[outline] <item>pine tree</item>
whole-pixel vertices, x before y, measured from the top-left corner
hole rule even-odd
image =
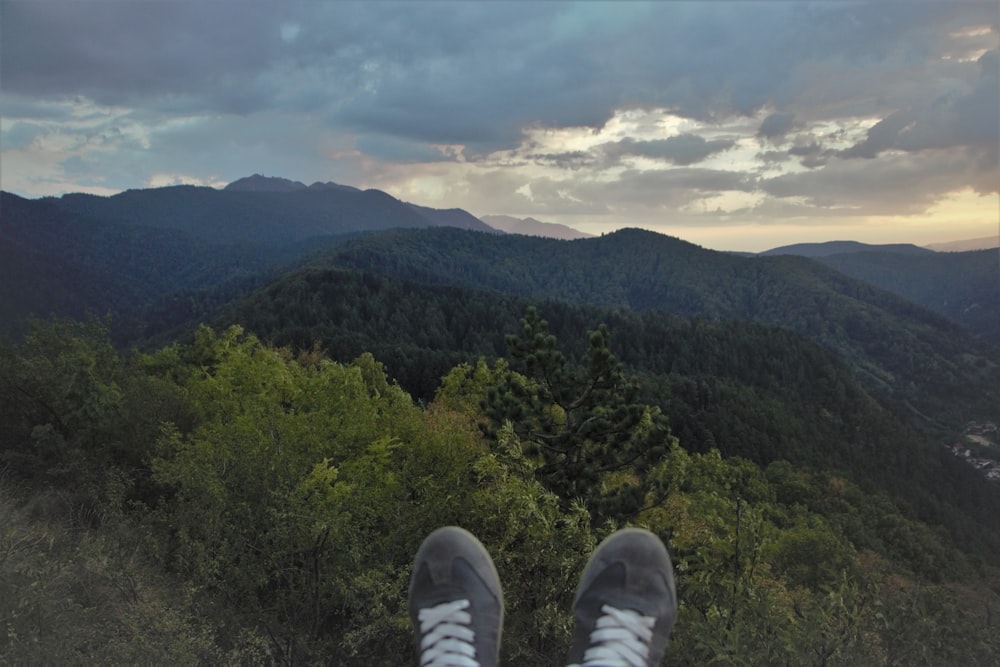
[[[540,481],[568,504],[582,499],[596,522],[608,517],[626,518],[642,510],[652,489],[644,474],[668,453],[672,441],[666,419],[657,408],[637,402],[637,385],[627,377],[609,346],[611,336],[604,324],[588,334],[588,348],[580,365],[572,366],[558,348],[556,337],[548,332],[548,325],[532,306],[521,321],[521,334],[507,336],[512,365],[518,372],[510,372],[490,391],[482,408],[489,419],[483,430],[492,438],[509,421],[529,456],[538,463],[534,473]]]

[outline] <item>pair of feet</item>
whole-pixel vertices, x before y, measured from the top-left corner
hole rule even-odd
[[[660,664],[676,614],[676,594],[671,562],[666,548],[656,536],[645,530],[630,528],[616,532],[597,547],[582,575],[574,601],[575,630],[568,660],[570,667],[651,667]],[[409,590],[409,611],[417,636],[421,667],[495,667],[498,663],[503,616],[503,597],[498,575],[488,552],[474,536],[459,527],[440,528],[427,537],[416,554]]]

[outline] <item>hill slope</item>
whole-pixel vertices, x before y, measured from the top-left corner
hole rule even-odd
[[[995,249],[915,255],[886,252],[873,252],[838,254],[818,258],[819,261],[843,273],[904,297],[948,317],[994,345],[1000,346],[1000,253]]]
[[[925,247],[938,252],[957,252],[973,250],[994,249],[1000,247],[1000,236],[993,236],[949,242],[930,244]]]
[[[0,308],[0,333],[17,334],[27,315],[46,316],[51,314],[81,318],[88,314],[113,314],[115,336],[119,341],[134,340],[144,331],[143,313],[154,301],[173,291],[224,285],[268,272],[277,257],[273,249],[248,243],[210,244],[182,232],[112,222],[64,209],[51,200],[29,200],[7,193],[0,193]]]
[[[499,237],[444,228],[417,232],[400,231],[353,240],[328,252],[324,260],[330,264],[379,273],[426,284],[466,286],[529,297],[640,311],[653,310],[718,319],[745,319],[789,328],[826,347],[850,365],[868,386],[892,397],[900,404],[953,428],[974,417],[996,419],[1000,375],[995,354],[954,323],[922,307],[805,258],[790,256],[744,258],[708,250],[673,238],[639,230],[623,230],[600,238],[564,241],[515,236]]]
[[[661,406],[684,447],[693,452],[719,448],[726,455],[740,455],[763,465],[779,459],[839,473],[905,499],[924,519],[947,524],[963,544],[988,551],[981,532],[964,514],[1000,529],[1000,495],[997,488],[927,435],[914,430],[909,414],[886,410],[859,385],[848,368],[825,351],[789,330],[742,321],[687,320],[656,311],[639,313],[545,301],[537,304],[570,358],[583,358],[587,330],[607,323],[616,357],[644,378],[645,400]],[[532,300],[465,288],[419,285],[368,273],[326,268],[304,268],[287,274],[221,313],[214,323],[218,328],[238,324],[277,344],[308,350],[317,342],[336,360],[349,360],[370,351],[405,388],[423,401],[431,401],[442,377],[458,363],[508,355],[503,334],[512,330]]]
[[[177,298],[160,303],[170,293],[180,293],[180,301],[189,301],[195,291],[224,284],[228,296],[240,293],[232,281],[256,285],[258,276],[281,264],[294,261],[343,236],[393,228],[444,225],[492,231],[490,227],[461,209],[439,210],[409,205],[377,190],[362,191],[333,183],[304,184],[286,179],[254,176],[231,183],[225,190],[188,186],[129,191],[110,197],[76,194],[32,200],[0,192],[0,278],[4,279],[0,291],[0,333],[17,334],[28,314],[81,317],[88,313],[114,315],[114,336],[120,343],[141,336],[149,317],[158,321],[153,328],[162,328],[183,313],[203,312],[203,308],[178,307]],[[219,294],[208,299],[217,303]]]

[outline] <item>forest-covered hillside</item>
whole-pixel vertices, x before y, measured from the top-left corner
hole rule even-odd
[[[146,328],[147,308],[165,295],[188,290],[222,287],[245,281],[259,283],[289,256],[287,251],[249,242],[220,244],[206,243],[204,239],[177,231],[116,222],[65,209],[48,200],[29,200],[5,192],[0,197],[0,335],[18,335],[27,316],[47,317],[53,315],[84,318],[88,313],[113,316],[116,341],[132,342],[142,337]]]
[[[995,548],[960,543],[939,523],[921,521],[900,497],[832,470],[777,459],[765,465],[727,455],[686,433],[674,433],[664,408],[643,401],[643,379],[623,369],[608,348],[607,329],[594,329],[577,364],[530,309],[520,326],[512,322],[507,361],[458,364],[443,378],[431,403],[415,404],[369,353],[343,364],[314,349],[275,348],[238,329],[198,329],[193,341],[122,358],[97,324],[36,323],[20,346],[0,348],[0,429],[5,470],[0,503],[5,528],[0,573],[3,662],[222,662],[400,664],[414,659],[404,604],[410,562],[421,539],[438,525],[461,524],[479,536],[496,559],[508,603],[502,656],[508,664],[551,665],[567,650],[572,589],[591,548],[618,525],[636,523],[651,528],[670,546],[678,578],[680,610],[668,655],[672,664],[990,664],[1000,647],[991,610],[1000,602]],[[749,403],[767,400],[764,392],[707,379],[694,389],[703,411],[733,403],[730,391]],[[571,469],[536,450],[540,432],[563,444]],[[843,403],[824,406],[832,411],[869,401],[845,383]],[[986,539],[997,530],[953,508]],[[570,425],[590,424],[587,436]]]
[[[927,426],[953,428],[972,419],[995,419],[1000,400],[1000,368],[995,345],[975,338],[958,324],[912,302],[799,256],[739,257],[707,250],[673,238],[639,230],[623,230],[600,238],[565,241],[519,237],[501,237],[443,228],[419,232],[399,231],[357,239],[329,250],[325,263],[432,285],[459,285],[528,297],[638,311],[656,310],[711,319],[744,319],[774,325],[800,333],[842,358],[868,388],[888,396],[924,418]]]
[[[611,348],[624,365],[645,379],[644,400],[661,408],[690,451],[716,449],[764,464],[783,458],[798,464],[839,471],[874,487],[896,490],[927,517],[955,527],[964,522],[938,505],[944,492],[946,506],[957,503],[989,524],[988,533],[1000,528],[992,523],[1000,498],[997,488],[938,444],[938,439],[915,427],[910,411],[875,401],[840,360],[797,334],[784,329],[737,320],[688,319],[653,311],[638,313],[577,306],[552,301],[540,305],[555,335],[566,342],[569,358],[582,359],[587,347],[581,332],[603,322],[612,334]],[[331,269],[313,269],[292,273],[217,318],[217,326],[237,324],[279,345],[305,350],[317,343],[337,360],[348,361],[365,352],[373,352],[403,387],[422,400],[432,400],[439,379],[455,365],[482,356],[490,359],[508,356],[503,333],[533,302],[467,289],[422,286],[378,276]],[[970,525],[961,532],[978,542],[983,532]]]
[[[264,284],[278,270],[292,266],[318,249],[375,229],[447,225],[493,231],[488,226],[464,211],[411,206],[378,191],[364,191],[331,183],[302,184],[275,178],[252,177],[234,182],[223,190],[185,186],[129,191],[112,197],[72,194],[59,198],[28,199],[0,191],[0,335],[17,338],[27,315],[83,317],[88,313],[112,316],[112,336],[119,345],[135,345],[153,333],[169,328],[176,318],[188,319],[207,315],[226,302]]]
[[[397,228],[424,228],[441,222],[427,218],[439,215],[434,209],[416,208],[381,191],[336,187],[319,187],[293,190],[223,189],[189,186],[173,186],[163,188],[131,190],[109,197],[75,194],[46,200],[65,210],[106,220],[179,231],[217,243],[248,241],[270,245],[281,245],[311,238],[368,230],[383,230]],[[463,224],[482,231],[494,231],[472,215],[452,216],[451,224]]]
[[[932,250],[912,244],[869,244],[852,241],[829,241],[820,243],[801,243],[777,247],[758,254],[763,256],[782,255],[795,255],[814,258],[821,258],[834,255],[870,253],[874,252],[912,256],[923,256],[933,254]]]
[[[282,242],[205,244],[196,235],[113,219],[94,209],[4,195],[0,243],[9,341],[0,350],[0,662],[399,664],[412,656],[404,604],[411,557],[426,533],[448,522],[468,527],[490,548],[508,590],[504,658],[510,664],[549,665],[566,651],[572,590],[590,549],[619,524],[645,524],[669,544],[677,569],[681,609],[668,656],[672,664],[990,664],[1000,650],[994,610],[1000,602],[1000,488],[948,448],[968,421],[997,424],[999,356],[986,337],[943,315],[804,257],[735,257],[636,229],[573,242],[435,228]],[[27,313],[70,315],[73,319],[29,320]],[[294,187],[293,193],[356,190]],[[438,223],[463,214],[442,211]]]
[[[820,258],[821,262],[843,273],[904,297],[942,314],[963,325],[975,335],[994,344],[1000,344],[1000,248],[959,252],[937,252],[917,256],[894,253],[858,253],[836,254]]]

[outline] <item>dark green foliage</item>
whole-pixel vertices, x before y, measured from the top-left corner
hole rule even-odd
[[[110,342],[107,322],[35,321],[19,344],[0,347],[0,455],[18,501],[0,502],[0,606],[0,662],[332,662],[338,664],[397,664],[411,655],[404,610],[409,561],[423,536],[439,524],[459,523],[479,534],[495,557],[508,593],[507,662],[544,666],[566,650],[572,590],[589,549],[616,525],[630,519],[647,525],[669,542],[677,566],[682,608],[670,654],[674,664],[988,664],[998,651],[995,621],[1000,498],[996,487],[945,449],[934,434],[972,417],[995,418],[997,358],[991,350],[934,314],[798,257],[741,260],[635,230],[574,243],[431,230],[355,240],[334,261],[369,268],[367,273],[330,265],[323,257],[212,316],[219,330],[191,328],[184,344],[155,343],[152,353],[121,358]],[[182,254],[165,256],[163,285],[152,275],[132,291],[94,282],[130,308],[175,278],[188,289],[168,294],[128,326],[153,333],[199,319],[253,286],[257,277],[183,264]],[[85,267],[58,285],[112,274],[113,262],[82,246],[62,249],[51,265]],[[143,232],[104,235],[109,247],[140,248]],[[209,274],[229,282],[221,292],[204,289]],[[122,276],[139,276],[140,252]],[[518,336],[503,335],[528,310]],[[33,264],[14,249],[19,273]],[[58,535],[79,530],[80,542]]]
[[[927,428],[957,429],[969,419],[993,419],[1000,401],[1000,367],[995,346],[986,345],[944,317],[803,257],[785,256],[747,258],[706,250],[671,237],[629,228],[598,238],[567,241],[510,236],[500,237],[453,229],[440,228],[421,231],[399,231],[355,240],[330,251],[327,262],[428,284],[474,287],[542,300],[547,299],[638,311],[655,310],[714,319],[746,319],[790,329],[815,341],[847,363],[866,387],[921,415]]]
[[[1000,249],[949,253],[926,253],[918,256],[871,252],[839,254],[823,257],[819,261],[843,273],[899,295],[948,317],[966,327],[984,340],[1000,346]]]
[[[644,403],[657,407],[669,420],[671,430],[690,451],[706,452],[713,448],[763,464],[782,458],[804,465],[837,470],[873,488],[887,489],[912,507],[922,518],[946,525],[966,547],[988,555],[1000,548],[1000,498],[992,484],[911,424],[907,409],[889,410],[861,386],[851,372],[828,352],[790,331],[744,321],[686,320],[651,310],[638,314],[547,302],[542,304],[551,334],[561,340],[568,369],[584,365],[589,346],[583,332],[602,321],[613,335],[610,351],[636,377]],[[455,364],[482,356],[496,358],[507,354],[501,333],[530,306],[528,301],[458,288],[431,287],[331,269],[310,269],[291,274],[236,306],[219,324],[237,323],[276,343],[308,350],[316,342],[334,358],[345,363],[367,349],[373,352],[410,393],[429,401],[441,377]]]
[[[508,373],[488,394],[482,409],[491,422],[486,431],[494,440],[505,425],[509,425],[525,447],[525,453],[539,461],[534,473],[543,484],[566,502],[582,501],[598,524],[610,518],[631,519],[648,504],[651,491],[664,496],[665,489],[657,489],[645,478],[651,467],[666,456],[671,440],[665,417],[656,409],[637,402],[638,388],[628,380],[609,346],[609,334],[604,324],[588,335],[588,347],[580,367],[570,366],[535,309],[529,307],[519,334],[506,337],[513,368],[524,374]],[[615,475],[624,475],[629,481],[617,484],[606,483]]]
[[[251,243],[208,244],[192,235],[96,218],[80,211],[66,210],[50,200],[27,200],[8,193],[0,193],[0,208],[4,214],[0,226],[0,335],[24,334],[23,322],[28,315],[83,318],[90,312],[102,317],[112,313],[113,336],[118,343],[128,343],[149,335],[149,328],[179,323],[157,301],[174,292],[245,283],[260,280],[281,257],[265,246]],[[207,315],[204,309],[184,316]]]
[[[4,349],[0,411],[6,418],[7,476],[0,501],[0,662],[396,664],[413,662],[404,598],[411,559],[422,537],[441,524],[461,524],[482,538],[497,562],[507,602],[504,662],[544,666],[566,654],[573,587],[591,548],[627,516],[597,503],[605,521],[554,493],[535,475],[541,458],[510,422],[481,438],[479,401],[511,384],[506,361],[458,366],[447,374],[433,403],[416,407],[370,354],[339,365],[314,348],[300,353],[270,347],[237,329],[198,329],[193,342],[122,360],[111,349],[104,328],[41,322],[22,346]],[[862,489],[847,478],[778,461],[764,469],[747,459],[686,451],[662,429],[645,444],[662,446],[665,454],[644,471],[647,504],[634,518],[668,541],[677,570],[681,607],[668,655],[672,664],[880,664],[889,658],[905,663],[986,665],[998,651],[996,622],[987,611],[998,605],[995,565],[960,551],[946,533],[900,510],[887,494]],[[563,357],[536,315],[529,313],[526,333],[513,342],[527,375],[520,377],[554,408],[589,391],[604,397],[586,407],[597,423],[636,425],[627,412],[637,406],[655,414],[629,387],[600,327],[585,342],[584,351]],[[63,448],[39,450],[31,434],[58,429]],[[601,482],[611,491],[630,481],[608,470]],[[617,406],[625,408],[623,421],[604,420]],[[591,432],[583,450],[603,441]]]
[[[0,348],[0,393],[2,400],[3,463],[15,466],[19,475],[52,479],[61,482],[74,477],[87,478],[92,466],[101,467],[115,459],[121,444],[116,442],[120,427],[126,416],[122,414],[123,403],[124,365],[108,341],[105,323],[93,321],[85,323],[66,321],[31,321],[21,349]]]
[[[229,309],[216,319],[221,326],[236,323],[279,345],[307,348],[318,342],[335,360],[348,361],[365,351],[370,351],[386,365],[391,375],[417,397],[427,399],[432,397],[441,377],[457,363],[483,354],[493,357],[504,353],[503,322],[515,321],[519,303],[454,289],[430,290],[422,286],[404,283],[372,274],[361,274],[332,269],[309,269],[292,273]]]

